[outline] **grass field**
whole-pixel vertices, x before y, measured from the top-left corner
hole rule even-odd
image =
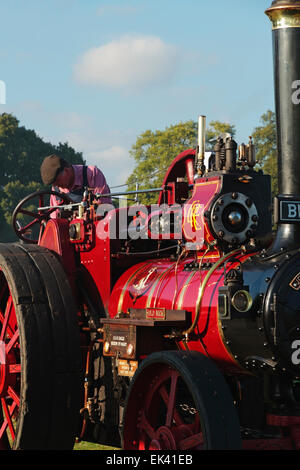
[[[80,450],[98,450],[96,451],[103,450],[122,450],[120,449],[106,446],[99,444],[92,443],[84,441],[79,442],[81,443],[76,443],[73,450],[79,451]]]

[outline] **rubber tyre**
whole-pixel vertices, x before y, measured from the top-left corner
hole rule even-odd
[[[9,244],[0,244],[0,286],[2,294],[7,291],[6,297],[0,301],[5,302],[7,297],[11,294],[13,305],[13,312],[11,316],[15,315],[16,321],[11,320],[11,328],[19,331],[18,340],[14,346],[14,357],[20,361],[21,369],[14,382],[14,391],[19,399],[14,416],[14,437],[10,436],[12,449],[53,449],[72,449],[76,436],[83,380],[79,333],[76,315],[76,307],[71,289],[61,264],[56,256],[45,248],[33,245]],[[1,449],[7,447],[7,437],[4,433],[0,438]],[[2,405],[6,403],[5,390],[0,391]],[[4,409],[1,410],[5,418]],[[0,328],[4,327],[2,321]]]

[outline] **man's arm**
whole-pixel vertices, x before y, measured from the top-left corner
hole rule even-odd
[[[87,176],[89,187],[93,189],[94,194],[98,193],[101,194],[105,194],[110,193],[110,189],[102,172],[95,166],[89,166],[87,170]],[[101,198],[101,203],[112,204],[112,201],[110,197],[105,197]]]
[[[55,206],[57,205],[57,201],[55,196],[51,194],[49,204],[51,206]],[[58,216],[58,211],[59,213],[58,209],[54,211],[50,214],[51,219],[52,218],[57,218]],[[52,191],[54,191],[54,189],[52,186]]]

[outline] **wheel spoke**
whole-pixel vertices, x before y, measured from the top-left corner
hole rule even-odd
[[[179,451],[180,450],[187,450],[192,449],[199,446],[203,446],[204,443],[203,434],[201,431],[200,433],[194,434],[185,438],[178,442]]]
[[[0,431],[0,435],[1,437],[8,424],[12,440],[14,440],[15,436],[14,426],[13,425],[12,420],[12,416],[17,405],[15,401],[13,403],[9,409],[5,399],[2,398],[1,401],[2,402],[2,406],[5,418],[2,426]]]
[[[10,330],[10,334],[12,337],[12,332],[8,324],[9,320],[13,305],[12,298],[13,297],[9,296],[6,307],[4,315],[4,319],[2,313],[0,319],[2,323],[1,335],[0,336],[0,341],[3,341],[5,338],[6,330],[8,329]]]
[[[39,207],[40,207],[44,206],[44,194],[40,194],[38,200],[39,198]]]
[[[167,414],[166,421],[170,424],[165,424],[171,426],[172,420],[173,418],[177,425],[182,424],[183,424],[183,421],[178,411],[175,406],[175,396],[178,373],[175,381],[175,377],[174,377],[171,383],[171,388],[170,395],[167,391],[166,387],[162,386],[159,391],[160,395],[164,402],[167,407]],[[174,396],[172,400],[171,394],[174,393]],[[172,385],[174,389],[172,393]]]
[[[0,365],[5,365],[6,363],[6,358],[5,343],[2,341],[0,341]]]
[[[8,424],[6,419],[3,419],[3,422],[0,429],[0,439],[1,441],[4,436],[5,431],[7,427],[7,423]],[[1,402],[3,402],[6,400],[2,399],[1,398]],[[3,414],[3,409],[2,412]]]
[[[6,346],[6,354],[8,354],[11,349],[15,344],[18,341],[19,337],[19,330],[16,330],[14,334],[7,345]]]
[[[9,367],[9,372],[10,374],[15,373],[20,373],[21,371],[21,364],[10,364]]]
[[[138,425],[138,428],[148,436],[150,440],[154,439],[156,435],[155,431],[149,422],[145,414],[144,409],[141,415],[141,419]]]
[[[32,226],[36,224],[36,223],[40,223],[40,219],[39,218],[35,218],[34,220],[29,223],[25,226],[19,229],[18,228],[18,233],[22,234]]]
[[[27,215],[31,217],[33,217],[37,219],[41,218],[41,216],[37,213],[24,209],[21,209],[18,211],[25,215]]]
[[[8,395],[11,397],[18,407],[19,407],[20,403],[20,399],[18,394],[15,392],[11,386],[9,386],[8,389]]]
[[[167,406],[166,425],[170,427],[172,424],[174,413],[176,397],[176,392],[177,382],[179,375],[176,371],[172,371],[171,380],[170,392],[169,394]]]

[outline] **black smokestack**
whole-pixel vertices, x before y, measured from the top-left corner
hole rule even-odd
[[[275,102],[277,129],[278,173],[278,179],[279,199],[291,200],[292,197],[300,201],[300,0],[275,0],[266,12],[272,22],[273,30],[273,49],[274,71]],[[278,232],[273,246],[273,250],[280,248],[295,248],[300,245],[300,222],[286,223],[284,218],[279,216]]]

